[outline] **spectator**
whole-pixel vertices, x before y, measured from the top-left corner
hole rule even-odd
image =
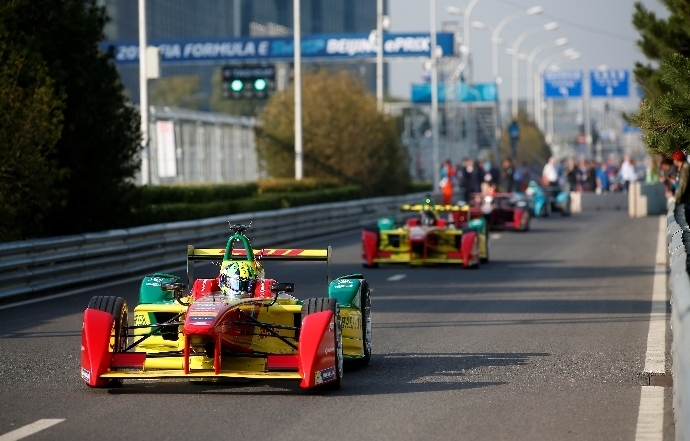
[[[501,183],[505,192],[511,193],[515,191],[514,184],[514,180],[515,170],[512,162],[510,158],[505,158],[502,165],[501,170]]]
[[[574,158],[568,158],[567,165],[565,171],[565,176],[569,186],[570,191],[581,191],[580,183],[581,179],[580,174],[580,169],[576,166]]]
[[[463,175],[464,180],[463,185],[465,189],[465,201],[470,201],[470,197],[472,193],[479,193],[481,190],[480,184],[481,180],[480,176],[480,172],[474,161],[472,159],[468,159]]]
[[[514,166],[514,172],[513,176],[514,184],[514,191],[524,192],[527,182],[527,174],[524,168],[520,162],[516,160]]]
[[[596,193],[598,194],[605,193],[609,191],[610,182],[607,170],[607,166],[606,163],[602,162],[596,171]]]
[[[597,166],[596,161],[592,160],[587,163],[586,172],[585,183],[585,187],[587,192],[592,192],[596,191],[597,185],[596,174],[597,176]]]
[[[442,166],[440,173],[441,179],[439,185],[442,191],[444,205],[450,205],[452,198],[453,190],[453,186],[455,178],[455,171],[450,160],[446,160]]]
[[[660,165],[658,175],[659,182],[663,184],[665,188],[665,192],[667,197],[673,195],[675,182],[677,173],[677,168],[673,162],[670,158],[661,158]]]
[[[511,150],[512,158],[517,159],[517,146],[520,134],[520,128],[518,123],[516,119],[513,119],[510,124],[508,128],[508,132],[510,140],[510,146]]]
[[[557,162],[556,157],[551,157],[543,168],[542,173],[542,181],[545,186],[548,186],[549,192],[552,196],[556,194],[559,184],[559,178],[556,166]]]
[[[688,180],[690,176],[690,165],[686,160],[686,156],[684,152],[680,151],[677,151],[672,154],[671,158],[676,166],[678,170],[677,186],[676,187],[674,197],[677,204],[685,204],[686,207],[690,206],[690,191],[688,191]]]
[[[628,192],[630,182],[634,182],[637,181],[637,175],[632,161],[630,155],[625,155],[624,160],[620,167],[622,186],[623,191]]]

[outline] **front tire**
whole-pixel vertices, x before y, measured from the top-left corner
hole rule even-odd
[[[302,322],[306,316],[315,313],[329,311],[333,312],[333,316],[335,333],[335,358],[336,378],[335,380],[324,384],[321,388],[331,390],[340,390],[343,373],[343,358],[342,335],[340,321],[340,311],[336,299],[332,298],[311,298],[304,300],[302,307],[301,316]]]
[[[113,353],[126,351],[128,344],[129,337],[128,332],[128,307],[125,299],[120,297],[112,296],[94,296],[89,300],[88,308],[110,313],[115,318],[114,322],[109,345],[110,349]],[[107,386],[116,387],[122,384],[122,379],[112,379]]]

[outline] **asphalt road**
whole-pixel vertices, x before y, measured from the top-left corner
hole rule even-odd
[[[448,267],[418,268],[397,265],[365,270],[360,265],[359,231],[302,243],[305,247],[334,246],[334,276],[363,271],[372,288],[374,355],[368,367],[346,372],[340,392],[305,392],[292,382],[242,382],[195,385],[182,380],[128,381],[120,389],[88,389],[79,377],[81,318],[90,296],[102,294],[123,296],[133,309],[139,296],[137,281],[0,311],[0,435],[42,419],[57,418],[65,420],[26,438],[30,440],[192,439],[267,440],[434,440],[441,439],[514,440],[634,440],[649,325],[658,218],[629,219],[624,212],[593,212],[534,220],[530,233],[494,232],[491,244],[491,262],[474,271]],[[325,263],[266,263],[267,274],[281,281],[295,282],[298,298],[324,296],[326,281]],[[666,389],[664,439],[673,439],[670,387]],[[208,264],[198,272],[211,274],[216,268]]]

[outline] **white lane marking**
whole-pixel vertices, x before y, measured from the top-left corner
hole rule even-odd
[[[652,305],[648,335],[644,372],[647,374],[665,374],[665,354],[666,348],[665,344],[666,324],[667,320],[666,313],[667,282],[666,263],[666,217],[660,217],[660,222],[658,235],[653,284]]]
[[[659,220],[659,226],[655,261],[651,310],[644,373],[648,375],[655,374],[665,374],[665,351],[666,311],[667,277],[666,268],[667,264],[666,237],[666,217],[661,216]],[[657,386],[642,386],[635,439],[636,441],[663,440],[664,400],[664,388]]]
[[[501,234],[497,233],[490,233],[489,238],[491,239],[489,240],[493,240],[500,239],[501,238]]]
[[[24,438],[43,430],[48,428],[65,420],[66,419],[41,419],[32,423],[0,436],[0,441],[16,441]]]
[[[392,276],[387,279],[389,281],[398,281],[403,279],[407,276],[404,274],[397,274]]]
[[[642,386],[641,391],[640,406],[638,416],[635,439],[637,441],[642,441],[663,440],[664,403],[664,388],[659,386]]]

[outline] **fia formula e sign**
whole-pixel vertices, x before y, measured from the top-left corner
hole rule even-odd
[[[254,37],[246,38],[211,39],[199,40],[151,40],[150,45],[159,47],[162,63],[191,63],[209,61],[255,61],[259,60],[270,61],[291,60],[294,55],[294,44],[293,37]],[[377,51],[375,34],[370,34],[328,34],[308,35],[302,36],[302,58],[323,59],[375,58]],[[410,33],[396,34],[384,34],[384,57],[429,57],[431,42],[430,33]],[[113,50],[116,64],[138,63],[138,41],[106,41],[100,45],[103,50]],[[443,56],[454,55],[454,42],[452,33],[437,33],[437,46],[441,49]]]

